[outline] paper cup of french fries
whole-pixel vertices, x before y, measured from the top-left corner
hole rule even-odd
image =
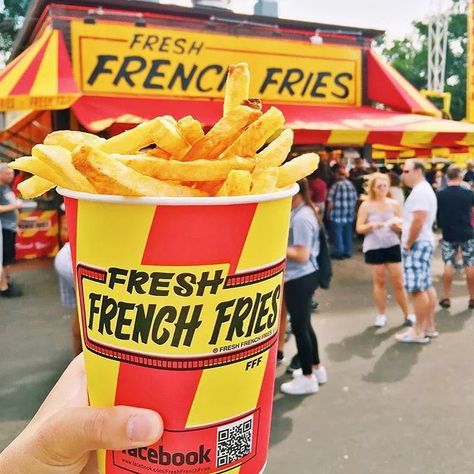
[[[158,117],[107,140],[86,133],[71,131],[53,132],[26,157],[18,158],[11,166],[35,175],[18,186],[24,198],[34,197],[57,185],[65,200],[90,401],[93,406],[128,405],[153,409],[162,415],[166,432],[156,445],[132,450],[99,452],[100,473],[197,472],[255,474],[263,471],[267,458],[276,360],[278,327],[291,198],[297,190],[296,181],[314,171],[318,163],[317,155],[308,153],[283,164],[292,146],[293,131],[284,128],[284,116],[274,106],[262,113],[260,101],[248,98],[249,73],[246,63],[229,67],[223,117],[205,134],[199,122],[188,116],[177,121],[169,116]]]

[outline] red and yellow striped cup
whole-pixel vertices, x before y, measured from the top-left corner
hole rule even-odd
[[[65,200],[75,276],[78,307],[91,405],[97,406],[127,405],[155,409],[163,417],[165,430],[163,437],[156,445],[132,450],[99,452],[100,473],[227,473],[254,474],[262,472],[267,459],[277,346],[277,336],[291,197],[297,191],[295,187],[269,195],[209,198],[129,198],[87,194],[61,190]]]

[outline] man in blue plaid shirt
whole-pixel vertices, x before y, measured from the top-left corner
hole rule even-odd
[[[353,230],[353,223],[355,219],[355,210],[358,198],[356,190],[352,183],[347,178],[347,174],[344,168],[341,167],[336,170],[335,175],[336,181],[331,188],[328,195],[328,209],[333,238],[334,250],[333,258],[339,259],[350,258],[352,254]]]

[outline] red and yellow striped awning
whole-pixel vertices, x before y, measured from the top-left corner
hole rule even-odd
[[[17,109],[22,110],[48,110],[69,108],[81,95],[73,76],[70,60],[62,33],[58,30],[48,30],[38,40],[33,43],[20,55],[7,66],[0,74],[0,111]]]

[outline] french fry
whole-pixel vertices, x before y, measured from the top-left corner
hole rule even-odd
[[[276,186],[279,174],[279,171],[277,167],[269,167],[255,173],[253,173],[252,178],[251,194],[262,194],[274,192],[276,190]]]
[[[219,158],[224,158],[236,155],[244,157],[250,157],[255,155],[255,154],[275,132],[284,126],[284,117],[281,111],[275,107],[271,107],[268,111],[248,126],[248,128],[241,134],[230,147],[221,154]]]
[[[138,157],[134,155],[122,155],[112,154],[111,157],[116,159],[126,165],[142,174],[158,179],[165,180],[192,181],[196,182],[225,180],[232,169],[252,171],[255,165],[255,159],[246,159],[239,157],[234,157],[223,160],[196,160],[187,162],[183,162],[176,160],[167,160],[158,158],[142,156]]]
[[[33,147],[31,154],[53,169],[57,175],[61,175],[74,185],[69,189],[82,192],[95,193],[95,190],[89,182],[81,173],[76,170],[72,163],[71,152],[62,146],[50,145],[42,145],[40,144]]]
[[[72,162],[76,169],[86,176],[98,193],[131,196],[171,196],[175,197],[180,196],[184,197],[188,196],[206,196],[205,192],[179,185],[174,185],[145,176],[141,174],[105,153],[100,150],[87,146],[82,146],[74,151],[72,157]]]
[[[84,144],[88,144],[92,146],[98,146],[107,141],[103,138],[89,133],[78,131],[63,130],[52,132],[45,137],[44,142],[45,145],[54,145],[61,146],[71,151],[77,146]]]
[[[204,136],[204,132],[200,123],[191,116],[186,116],[181,119],[177,122],[178,129],[187,142],[192,145],[202,138]]]
[[[150,145],[153,143],[153,135],[160,125],[162,117],[158,117],[154,119],[143,123],[131,129],[121,133],[107,140],[97,148],[106,153],[116,153],[129,154],[138,152],[140,149]]]
[[[267,167],[271,167],[280,166],[286,159],[291,149],[294,134],[291,129],[284,129],[278,137],[270,143],[267,147],[257,154],[257,163],[254,171],[258,171]]]
[[[226,83],[224,102],[223,113],[225,115],[229,113],[233,109],[240,105],[243,101],[249,97],[249,93],[250,75],[247,63],[240,63],[233,65],[229,65]]]
[[[154,147],[156,148],[151,148],[146,150],[146,155],[164,159],[166,159],[167,160],[171,158],[171,155],[167,152],[163,150],[158,147]]]
[[[176,123],[174,123],[165,118],[158,118],[156,122],[156,130],[152,133],[153,140],[158,147],[171,155],[174,159],[179,160],[191,147],[181,134]]]
[[[25,156],[16,159],[8,165],[13,169],[27,172],[40,177],[62,187],[69,189],[74,189],[74,182],[67,178],[65,175],[59,174],[52,168],[48,165],[37,158],[32,156]]]
[[[224,182],[223,180],[218,180],[220,181],[210,181],[196,182],[194,186],[195,188],[200,190],[210,195],[211,196],[215,196],[216,194],[222,186]]]
[[[261,112],[246,106],[238,106],[232,110],[217,122],[207,134],[195,143],[182,159],[184,162],[201,158],[212,159],[216,158],[235,141],[243,128],[257,119],[261,116]]]
[[[249,194],[252,180],[252,176],[249,171],[239,170],[232,170],[216,194],[216,196],[237,196],[242,195]]]
[[[24,199],[32,199],[42,195],[54,187],[56,187],[54,183],[38,176],[33,176],[18,184],[17,188],[20,193]]]
[[[278,168],[279,172],[277,187],[282,188],[292,184],[307,176],[317,169],[319,162],[319,156],[314,153],[308,153],[299,156],[286,163]]]

